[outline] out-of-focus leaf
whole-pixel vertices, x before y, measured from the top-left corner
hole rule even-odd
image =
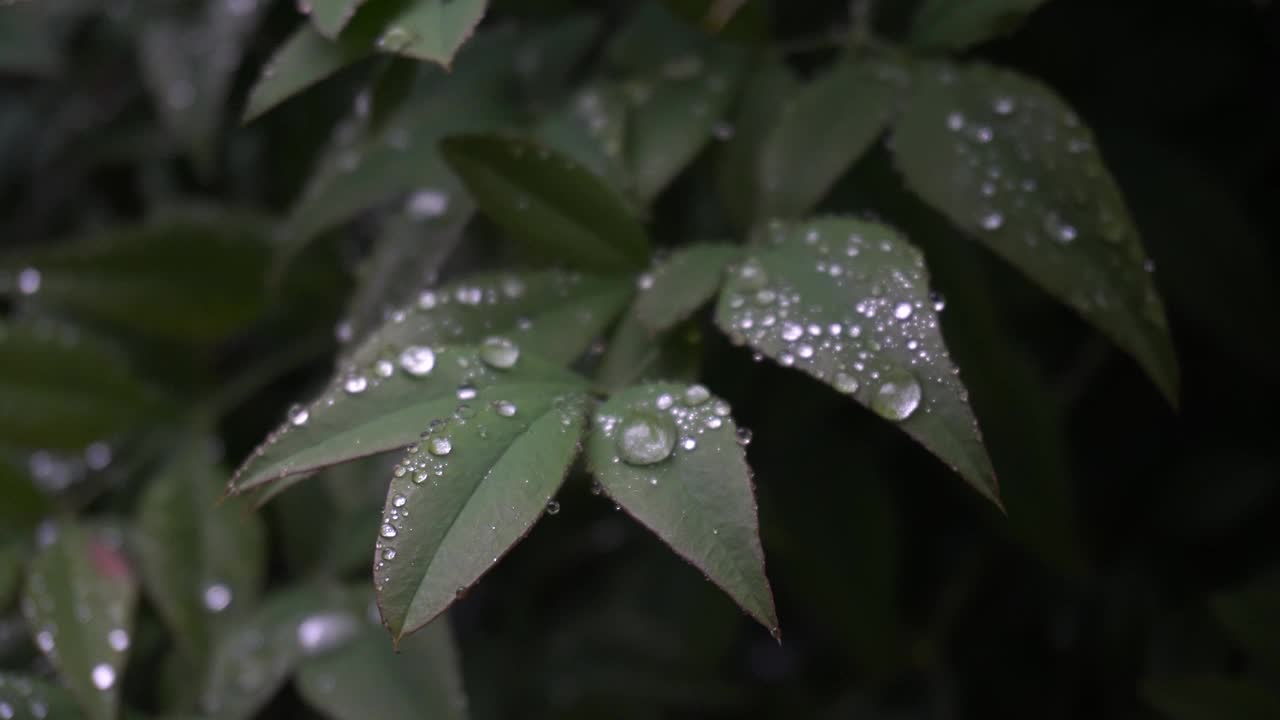
[[[687,323],[657,337],[640,319],[637,306],[633,305],[623,316],[611,335],[604,355],[596,372],[596,381],[600,386],[611,389],[619,389],[641,380],[695,380],[700,369],[702,344],[701,330],[694,323]]]
[[[1280,716],[1280,698],[1260,686],[1245,680],[1213,676],[1196,676],[1145,682],[1140,691],[1149,704],[1172,720],[1269,720]]]
[[[0,610],[7,609],[17,594],[20,584],[24,561],[28,553],[28,549],[25,542],[20,540],[0,541]]]
[[[52,75],[62,68],[64,60],[62,47],[70,24],[78,13],[77,9],[64,7],[60,3],[8,3],[0,13],[0,72],[13,74]]]
[[[253,606],[264,579],[266,562],[266,534],[261,518],[249,512],[242,501],[220,502],[225,476],[213,456],[212,439],[191,438],[152,479],[139,502],[135,534],[138,565],[144,586],[179,646],[195,661],[204,657],[221,621],[237,611]]]
[[[872,145],[883,133],[907,84],[908,71],[895,61],[867,58],[841,60],[793,94],[785,104],[775,125],[762,142],[758,167],[762,216],[799,217],[813,209],[835,183]]]
[[[354,16],[357,11],[367,0],[306,0],[306,7],[310,9],[308,13],[314,27],[323,35],[329,38],[337,38]]]
[[[408,3],[391,0],[390,2],[372,3],[369,13],[380,12],[384,9],[393,9],[376,40],[376,46],[380,50],[436,63],[446,68],[450,67],[457,52],[470,37],[484,15],[488,4],[487,0],[414,0]]]
[[[255,320],[265,309],[264,271],[270,252],[267,237],[270,228],[262,218],[221,210],[205,209],[169,213],[142,224],[118,229],[24,253],[0,256],[0,276],[23,291],[22,302],[65,310],[78,316],[164,339],[206,342],[217,340]]]
[[[26,469],[4,457],[0,457],[0,497],[4,497],[4,502],[0,504],[0,542],[21,536],[31,530],[52,508],[52,500],[33,483]],[[0,348],[3,348],[3,340],[0,340]],[[4,356],[0,349],[0,357]],[[1,398],[4,391],[0,391]]]
[[[747,344],[784,366],[797,368],[846,394],[898,426],[960,474],[976,490],[998,504],[997,483],[964,389],[950,360],[940,331],[922,254],[894,230],[884,225],[840,218],[826,218],[771,226],[768,239],[731,273],[716,309],[716,322],[734,343]]]
[[[422,290],[414,302],[391,314],[391,319],[351,354],[351,363],[364,366],[410,345],[426,345],[474,343],[494,335],[504,335],[533,355],[567,365],[579,357],[617,316],[631,294],[631,283],[624,278],[592,276],[553,270],[533,272],[485,274],[435,289]]]
[[[501,395],[532,387],[570,392],[583,382],[570,372],[522,352],[513,367],[493,368],[476,348],[452,347],[434,349],[424,344],[399,350],[369,369],[340,376],[325,393],[311,403],[294,409],[290,418],[257,449],[231,479],[228,490],[237,493],[296,474],[412,445],[435,419],[451,415],[459,404],[469,404],[471,394]]]
[[[723,32],[729,36],[750,35],[759,35],[768,21],[767,3],[760,0],[664,0],[666,4],[676,13],[697,24],[708,32],[717,33]]]
[[[511,236],[550,257],[588,269],[609,271],[633,269],[645,264],[650,244],[643,228],[622,199],[599,178],[570,159],[532,142],[495,136],[467,135],[446,139],[441,147],[447,160],[464,181],[480,208]]]
[[[403,640],[395,650],[384,633],[371,628],[346,647],[326,655],[308,659],[300,665],[295,682],[299,693],[308,704],[332,720],[361,720],[372,717],[388,720],[413,720],[426,717],[442,720],[465,720],[467,704],[457,654],[449,625],[442,620]]]
[[[522,32],[520,43],[515,52],[515,69],[527,96],[534,102],[542,102],[548,99],[558,99],[575,74],[579,73],[584,59],[598,36],[602,24],[599,16],[592,14],[571,14],[543,26],[530,27]]]
[[[78,720],[84,716],[69,693],[65,689],[38,679],[8,672],[0,672],[0,718],[7,720]]]
[[[203,13],[155,18],[141,29],[139,49],[139,65],[160,117],[173,135],[183,141],[204,167],[211,168],[214,161],[213,138],[224,118],[224,107],[249,37],[256,27],[266,3],[215,0],[203,3]]]
[[[795,92],[797,81],[789,67],[778,58],[770,56],[760,60],[747,75],[733,113],[732,138],[721,147],[717,169],[717,183],[729,214],[740,227],[746,228],[762,215],[760,176],[761,158],[765,144],[772,134],[788,98]]]
[[[640,4],[610,39],[604,53],[606,63],[622,71],[631,72],[652,70],[666,62],[680,56],[704,50],[708,44],[708,39],[688,24],[683,22],[663,3],[646,2]]]
[[[1260,661],[1267,663],[1276,671],[1280,672],[1280,582],[1273,580],[1256,583],[1230,592],[1220,593],[1213,598],[1212,607],[1218,620],[1240,646]]]
[[[895,131],[895,156],[911,190],[1096,326],[1136,359],[1172,403],[1178,402],[1178,367],[1169,336],[1163,306],[1150,276],[1142,245],[1118,187],[1104,166],[1093,135],[1054,93],[1039,83],[1008,71],[979,66],[927,65],[913,76],[913,96]]]
[[[721,284],[723,273],[727,266],[741,255],[742,249],[737,246],[719,243],[699,243],[676,251],[664,261],[656,265],[652,272],[640,277],[641,290],[636,299],[635,311],[639,321],[655,333],[665,331],[688,317],[715,295]]]
[[[327,586],[301,586],[278,592],[268,597],[260,608],[217,637],[200,701],[201,713],[224,720],[246,720],[254,715],[273,697],[304,658],[334,651],[355,639],[366,626],[369,608],[368,595]]]
[[[776,637],[780,634],[769,583],[765,575],[751,476],[727,403],[712,397],[705,387],[668,384],[640,385],[615,394],[596,411],[585,455],[592,473],[617,503],[713,581]]]
[[[438,411],[430,433],[419,446],[414,445],[395,472],[389,488],[374,563],[374,582],[383,622],[397,642],[440,615],[527,533],[560,486],[578,451],[589,399],[557,382],[483,386],[474,397],[465,398],[468,409]]]
[[[626,163],[631,173],[633,189],[642,201],[651,201],[686,167],[710,141],[717,126],[723,123],[743,71],[744,63],[737,53],[721,51],[685,55],[668,61],[657,72],[640,77],[625,84],[623,89],[629,108],[626,124]]]
[[[68,524],[57,527],[57,536],[31,560],[22,598],[22,609],[38,648],[58,671],[59,676],[86,714],[95,720],[112,720],[118,716],[119,691],[127,654],[132,640],[137,587],[134,572],[124,555],[119,530],[86,528]]]
[[[334,41],[323,36],[311,25],[303,25],[278,49],[262,70],[258,80],[250,92],[242,121],[248,123],[284,101],[332,75],[342,68],[373,55],[374,49],[367,36],[348,40],[344,38]],[[355,30],[348,29],[348,35]]]
[[[960,50],[1012,31],[1029,14],[1042,4],[1045,0],[926,0],[915,16],[910,35],[910,45],[923,50]]]
[[[599,177],[605,179],[616,190],[625,195],[630,192],[631,181],[626,169],[626,160],[623,154],[626,123],[626,102],[620,90],[610,85],[597,85],[584,88],[576,93],[560,111],[548,115],[537,127],[535,133],[538,140],[553,150],[567,155]]]
[[[140,427],[163,417],[170,405],[137,377],[127,361],[116,348],[69,326],[39,324],[0,325],[0,412],[0,441],[17,446],[78,450],[95,441]],[[12,507],[40,507],[31,500]],[[8,514],[10,496],[6,496],[5,509],[0,515]]]

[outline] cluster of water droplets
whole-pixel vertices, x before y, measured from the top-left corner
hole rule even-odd
[[[952,96],[960,99],[937,120],[952,137],[956,162],[951,176],[956,195],[977,210],[967,223],[1004,251],[1042,263],[1070,265],[1070,302],[1084,311],[1103,309],[1122,299],[1114,294],[1131,286],[1149,288],[1137,299],[1147,319],[1163,328],[1164,312],[1149,282],[1117,282],[1109,276],[1138,277],[1153,270],[1130,221],[1117,187],[1106,171],[1091,132],[1069,108],[1046,89],[1010,73],[994,71],[960,75],[945,67],[936,79],[944,86],[956,86]],[[1081,252],[1101,265],[1086,273]]]
[[[692,385],[682,390],[672,389],[645,400],[633,403],[621,412],[598,411],[593,419],[596,430],[613,443],[615,452],[609,461],[615,465],[623,464],[638,469],[652,467],[656,470],[671,458],[680,454],[696,452],[702,445],[706,433],[724,430],[730,425],[728,403],[713,398],[707,388],[701,385]],[[646,477],[648,484],[655,486],[660,482],[657,474]],[[739,435],[737,441],[743,444],[749,441],[749,435]]]
[[[780,252],[799,255],[766,265],[770,255],[749,258],[734,269],[724,302],[729,308],[730,337],[736,344],[748,344],[785,366],[799,368],[853,397],[887,419],[901,421],[932,408],[930,388],[965,399],[965,391],[956,378],[939,332],[937,314],[943,303],[930,294],[922,256],[882,227],[833,220],[800,226],[774,225],[770,230],[773,244],[789,246]]]

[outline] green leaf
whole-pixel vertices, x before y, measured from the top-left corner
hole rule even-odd
[[[898,163],[911,190],[1081,315],[1134,357],[1170,401],[1177,404],[1178,367],[1170,341],[1163,307],[1146,264],[1145,253],[1117,184],[1104,167],[1093,136],[1066,104],[1042,84],[1010,72],[982,66],[960,67],[933,65],[914,75],[914,94],[896,129],[894,143]]]
[[[715,320],[736,344],[746,344],[783,365],[799,369],[846,394],[897,425],[959,473],[975,489],[998,504],[997,484],[965,391],[950,360],[938,324],[922,255],[893,229],[879,224],[839,218],[823,218],[800,223],[771,225],[768,240],[732,273],[719,299]]]
[[[631,185],[641,200],[648,202],[656,198],[681,171],[688,166],[712,138],[715,127],[723,122],[741,77],[744,65],[739,54],[724,51],[685,55],[670,61],[655,73],[634,80],[622,86],[630,108],[626,124],[626,156],[633,180]]]
[[[702,345],[702,331],[695,323],[689,322],[657,337],[640,319],[637,304],[633,306],[625,313],[610,337],[605,353],[595,374],[597,385],[609,389],[619,389],[646,379],[687,380],[692,381],[697,378],[701,367]]]
[[[727,210],[739,227],[748,228],[761,215],[760,160],[765,144],[773,133],[787,98],[793,95],[798,83],[789,67],[780,58],[769,56],[759,61],[747,77],[733,113],[733,134],[731,139],[722,146],[717,165],[717,183]]]
[[[414,0],[406,5],[401,2],[384,2],[383,7],[398,8],[377,39],[377,47],[381,50],[436,63],[446,68],[451,66],[454,56],[471,35],[486,12],[487,0]]]
[[[366,627],[369,603],[367,593],[347,591],[329,586],[301,586],[274,593],[257,611],[236,623],[235,627],[219,634],[201,695],[200,709],[204,714],[224,720],[248,720],[268,703],[303,659],[336,650],[355,639]]]
[[[776,124],[763,141],[758,164],[761,216],[799,217],[813,209],[842,175],[870,149],[886,128],[906,87],[909,73],[902,66],[892,61],[864,58],[838,61],[829,69],[793,94],[784,106]]]
[[[621,91],[610,85],[594,85],[579,90],[562,109],[545,117],[535,130],[537,139],[551,149],[568,156],[597,176],[606,180],[612,188],[624,194],[629,191],[631,181],[626,169],[626,160],[623,154],[626,123],[626,102]]]
[[[223,619],[236,612],[254,605],[266,573],[266,532],[261,518],[249,512],[244,503],[233,500],[220,504],[225,476],[213,456],[213,438],[193,437],[162,467],[148,485],[138,504],[136,527],[136,553],[140,574],[145,588],[176,641],[192,661],[203,658]]]
[[[22,610],[37,645],[58,672],[61,679],[87,715],[95,720],[110,720],[118,716],[119,688],[132,636],[137,583],[132,568],[123,553],[120,533],[113,529],[93,529],[67,524],[57,527],[57,537],[31,561],[22,599]]]
[[[4,498],[4,502],[0,504],[0,542],[24,535],[36,526],[38,522],[52,510],[53,504],[50,497],[40,490],[33,482],[26,468],[5,457],[0,457],[0,497]],[[3,351],[4,343],[0,340],[0,358],[6,357]],[[0,385],[0,398],[4,397],[4,391]]]
[[[926,0],[915,16],[910,35],[910,43],[913,47],[925,50],[961,50],[1012,31],[1029,14],[1042,4],[1045,0]]]
[[[411,446],[404,461],[393,472],[375,554],[374,581],[383,622],[397,642],[440,615],[529,531],[561,484],[577,453],[587,410],[587,397],[556,382],[484,386],[468,403],[469,409],[439,411],[433,429],[420,446]]]
[[[65,689],[27,676],[6,672],[0,672],[0,717],[10,720],[44,720],[48,718],[59,720],[77,720],[83,716],[72,697]]]
[[[95,441],[129,431],[156,420],[168,411],[168,404],[140,380],[116,348],[73,327],[47,324],[0,325],[0,403],[0,440],[19,446],[77,450]]]
[[[742,249],[733,245],[717,243],[700,243],[676,251],[666,260],[656,265],[653,271],[642,276],[640,281],[641,291],[636,298],[635,311],[640,322],[655,333],[664,331],[686,319],[713,297],[720,287],[725,268],[742,254]]]
[[[323,35],[331,39],[336,38],[352,19],[357,11],[367,0],[307,0],[307,6],[310,10],[309,16],[314,27]]]
[[[552,270],[524,273],[495,273],[481,275],[435,289],[422,290],[413,303],[391,314],[391,320],[352,353],[352,362],[359,365],[370,364],[388,353],[412,345],[476,343],[492,335],[506,335],[535,356],[567,365],[581,356],[617,316],[632,293],[631,283],[623,278],[591,276]]]
[[[34,272],[32,292],[23,295],[23,302],[65,310],[77,316],[164,339],[209,342],[219,340],[257,318],[265,309],[264,266],[270,252],[267,242],[270,226],[261,218],[224,209],[203,208],[173,211],[139,225],[123,227],[27,253],[0,256],[0,277],[16,277],[19,285]]]
[[[645,264],[650,244],[643,228],[624,201],[599,178],[569,158],[528,141],[494,136],[467,135],[446,139],[441,146],[446,159],[463,180],[478,204],[509,236],[552,258],[588,269],[608,271],[633,269]]]
[[[1280,582],[1272,580],[1254,583],[1236,590],[1216,595],[1212,600],[1212,608],[1219,622],[1227,631],[1238,645],[1257,659],[1268,664],[1276,671],[1280,673],[1280,614],[1276,613],[1280,605]]]
[[[611,37],[604,53],[606,64],[627,72],[645,71],[650,70],[678,57],[703,50],[709,45],[708,39],[688,24],[676,17],[665,3],[645,2],[638,5],[631,15]]]
[[[325,393],[306,406],[294,408],[289,419],[256,450],[232,478],[227,491],[237,493],[297,474],[360,458],[406,447],[418,440],[433,419],[449,415],[473,393],[522,392],[527,387],[555,388],[564,393],[581,386],[582,381],[571,373],[523,352],[513,368],[497,369],[486,363],[477,348],[451,347],[433,349],[427,344],[388,351],[385,359],[340,375]]]
[[[750,471],[727,404],[711,396],[705,387],[665,383],[631,387],[612,396],[595,414],[584,455],[593,474],[610,497],[710,579],[776,637],[781,637],[770,588],[765,572]]]
[[[373,54],[373,47],[366,39],[330,41],[310,25],[303,25],[278,49],[262,70],[259,78],[250,91],[242,122],[248,123],[293,96],[334,74],[341,69]]]
[[[407,638],[394,651],[384,633],[371,629],[347,646],[330,654],[306,660],[299,668],[295,682],[302,699],[331,720],[362,720],[372,717],[388,720],[414,720],[424,717],[441,720],[463,720],[468,717],[459,660],[448,622],[438,622]]]
[[[515,68],[525,97],[539,106],[562,97],[586,62],[598,39],[603,22],[599,14],[573,13],[558,17],[550,22],[520,29],[518,46],[515,50]]]
[[[1212,676],[1193,676],[1145,682],[1140,690],[1148,703],[1172,720],[1219,720],[1227,717],[1233,720],[1269,720],[1280,716],[1280,699],[1262,687],[1246,680]]]
[[[25,541],[19,540],[11,540],[0,544],[0,610],[7,609],[18,593],[25,558],[29,552]]]

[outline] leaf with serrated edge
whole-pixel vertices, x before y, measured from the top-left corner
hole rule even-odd
[[[745,344],[785,366],[797,368],[849,395],[897,425],[954,469],[978,491],[998,504],[998,486],[963,386],[948,355],[933,305],[922,254],[891,228],[884,225],[842,218],[824,218],[789,224],[772,223],[764,244],[757,248],[730,274],[718,302],[715,321],[734,343]]]
[[[894,132],[896,160],[909,188],[955,223],[1079,313],[1135,358],[1172,404],[1177,404],[1179,373],[1162,304],[1152,280],[1143,246],[1116,182],[1106,170],[1092,134],[1066,104],[1044,85],[1009,71],[979,65],[962,67],[931,63],[913,75],[914,93]]]
[[[135,573],[124,555],[119,530],[112,528],[87,528],[69,524],[56,527],[56,537],[31,561],[20,605],[38,647],[58,671],[60,677],[90,719],[112,720],[118,716],[119,692],[128,651],[131,644],[137,591]]]
[[[406,639],[394,651],[384,632],[372,627],[349,645],[335,652],[309,659],[299,666],[295,681],[299,693],[308,704],[334,720],[365,720],[372,717],[382,720],[412,720],[425,717],[441,720],[464,720],[468,715],[459,659],[448,622],[436,622]]]
[[[511,237],[550,257],[587,269],[609,271],[636,269],[644,264],[649,252],[649,241],[642,226],[623,199],[600,178],[566,156],[529,141],[492,135],[464,135],[444,140],[441,147],[444,156],[469,189],[479,207]]]
[[[798,217],[812,210],[841,176],[868,150],[884,131],[907,84],[908,72],[894,62],[870,59],[842,60],[797,91],[786,103],[776,125],[763,142],[758,168],[762,216]]]
[[[725,591],[745,611],[778,638],[780,633],[769,583],[765,575],[763,551],[759,539],[757,512],[750,471],[726,402],[713,397],[703,387],[663,383],[632,387],[615,394],[596,411],[584,453],[590,470],[611,498]],[[668,456],[649,465],[630,464],[621,451],[624,435],[635,416],[669,423],[675,445]]]
[[[449,416],[464,399],[470,388],[477,392],[515,393],[529,387],[543,388],[554,387],[563,393],[581,387],[585,381],[568,371],[522,352],[514,368],[499,371],[486,364],[475,347],[436,347],[410,344],[407,348],[387,348],[387,357],[339,376],[323,394],[308,405],[296,409],[285,423],[270,435],[233,476],[227,491],[237,493],[294,475],[367,456],[407,447],[418,440],[432,419]]]
[[[652,332],[665,331],[691,315],[714,296],[721,284],[724,268],[741,255],[742,249],[737,246],[719,243],[701,243],[676,251],[640,279],[641,290],[636,299],[635,310],[638,319]]]
[[[213,454],[214,438],[192,437],[182,446],[149,483],[138,504],[135,543],[138,566],[145,589],[179,645],[193,661],[204,657],[222,619],[236,611],[252,606],[262,586],[266,568],[266,532],[261,517],[247,512],[244,503],[233,501],[219,504],[224,475]]]
[[[16,720],[42,720],[47,717],[56,720],[78,720],[84,717],[72,697],[66,689],[32,677],[8,672],[0,672],[0,704],[10,709],[8,714],[0,713],[0,717]]]
[[[383,622],[397,642],[440,615],[526,534],[560,486],[579,450],[588,399],[581,392],[567,391],[562,385],[529,383],[523,385],[489,386],[467,401],[468,410],[439,412],[437,424],[419,446],[411,446],[403,462],[394,470],[375,551],[373,575]]]

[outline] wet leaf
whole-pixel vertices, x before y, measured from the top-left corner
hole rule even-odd
[[[996,481],[975,420],[942,338],[922,254],[888,226],[849,219],[825,218],[791,224],[775,223],[770,227],[767,240],[731,273],[718,302],[716,321],[735,343],[746,344],[784,366],[799,369],[842,392],[898,426],[950,466],[983,495],[998,503]]]
[[[521,32],[521,40],[515,51],[515,69],[526,96],[534,103],[544,103],[549,99],[560,98],[586,60],[599,36],[602,24],[601,17],[595,14],[576,13],[566,15],[543,25],[528,27]]]
[[[1010,32],[1029,14],[1042,4],[1045,0],[927,0],[917,12],[910,34],[910,45],[925,50],[960,50]]]
[[[981,66],[957,67],[932,64],[914,76],[914,94],[894,133],[897,161],[912,191],[1080,314],[1136,359],[1168,399],[1177,404],[1178,368],[1169,336],[1163,306],[1153,283],[1145,253],[1119,189],[1103,163],[1092,134],[1066,104],[1042,84],[1007,71]]]
[[[632,214],[625,201],[596,176],[567,157],[529,141],[481,135],[464,135],[445,140],[442,145],[444,156],[469,189],[479,207],[511,237],[552,258],[587,269],[610,271],[633,269],[643,265],[649,252],[649,241],[639,221]]]
[[[1273,580],[1254,583],[1230,592],[1220,593],[1212,599],[1212,608],[1219,622],[1228,632],[1236,643],[1251,655],[1275,670],[1280,672],[1280,617],[1275,610],[1280,607],[1280,582]]]
[[[437,622],[404,640],[394,650],[385,633],[370,628],[348,646],[327,655],[309,659],[300,666],[295,680],[299,693],[308,704],[332,720],[362,720],[373,717],[389,720],[412,720],[425,717],[442,720],[464,720],[468,715],[459,659],[448,622]]]
[[[413,446],[393,474],[375,553],[374,580],[383,622],[397,642],[440,615],[529,531],[561,484],[578,451],[588,403],[586,396],[555,382],[483,386],[457,410],[437,413],[437,424],[418,446]]]
[[[0,256],[0,284],[18,285],[25,303],[67,311],[77,316],[164,339],[210,342],[222,338],[257,318],[265,310],[264,264],[270,252],[267,240],[270,227],[262,218],[226,209],[197,208],[171,211],[139,225],[123,227],[25,253]]]
[[[405,447],[417,441],[433,419],[450,416],[471,392],[513,392],[531,385],[541,388],[554,387],[565,393],[580,386],[583,381],[561,368],[524,353],[514,367],[499,371],[483,362],[480,350],[473,347],[451,347],[435,348],[423,344],[388,352],[389,375],[378,374],[376,365],[339,376],[326,392],[309,404],[295,408],[284,424],[269,436],[236,473],[228,487],[229,492],[238,493],[297,474]]]
[[[606,64],[626,72],[649,71],[674,58],[705,50],[709,43],[704,35],[674,15],[666,3],[640,3],[610,39],[604,53]]]
[[[334,41],[325,37],[310,25],[303,25],[272,55],[250,92],[242,121],[248,123],[288,99],[327,78],[344,67],[371,56],[374,50],[367,37],[349,40],[341,39]]]
[[[57,670],[60,678],[90,719],[109,720],[118,717],[119,689],[132,636],[136,598],[136,577],[123,553],[121,536],[116,529],[92,529],[64,523],[57,528],[56,537],[31,560],[22,598],[22,609],[37,646]]]
[[[451,66],[455,54],[470,37],[486,12],[487,0],[414,0],[409,3],[383,3],[382,8],[396,8],[375,41],[379,50],[435,63],[447,68]]]
[[[626,124],[625,162],[631,173],[633,189],[643,202],[653,201],[681,171],[685,169],[711,140],[717,127],[722,125],[740,80],[744,65],[740,56],[735,53],[724,51],[690,54],[672,59],[655,72],[631,80],[622,87],[629,109]]]
[[[506,335],[535,356],[567,365],[582,355],[596,338],[616,318],[632,292],[631,282],[622,278],[593,276],[552,270],[524,273],[496,273],[482,275],[434,289],[422,290],[413,302],[391,315],[391,319],[351,354],[355,364],[372,363],[389,351],[412,345],[457,344],[478,342],[492,335]]]
[[[1145,699],[1163,715],[1171,720],[1216,720],[1230,717],[1234,720],[1267,720],[1280,716],[1280,699],[1263,687],[1247,680],[1213,676],[1195,676],[1152,681],[1143,684],[1141,692]]]
[[[765,573],[750,471],[727,404],[711,395],[704,387],[665,383],[632,387],[614,395],[596,411],[586,446],[586,459],[592,473],[612,499],[720,587],[751,616],[780,638],[771,591]]]
[[[580,90],[571,97],[564,108],[547,116],[536,128],[537,139],[548,147],[573,159],[597,176],[606,180],[612,188],[623,194],[629,193],[630,182],[623,153],[626,123],[626,102],[620,90],[612,85],[592,85]]]
[[[907,70],[893,61],[862,58],[841,60],[794,93],[785,103],[776,124],[764,139],[757,168],[762,216],[799,217],[813,209],[836,182],[881,136],[895,111],[899,96],[904,92],[908,78]]]
[[[313,25],[321,34],[329,38],[337,38],[354,16],[357,11],[367,0],[306,0],[307,6],[311,10],[308,14]]]
[[[717,183],[726,208],[739,227],[746,228],[762,215],[760,178],[761,156],[772,134],[788,98],[795,92],[798,82],[789,67],[777,57],[768,57],[759,61],[744,81],[744,87],[732,112],[732,137],[721,148],[717,165]]]
[[[138,567],[145,589],[178,644],[194,662],[204,658],[219,627],[224,627],[226,618],[254,605],[264,580],[266,568],[266,533],[262,519],[237,500],[222,502],[225,475],[213,455],[213,438],[191,437],[152,478],[140,500],[137,511],[135,542]]]
[[[689,322],[656,336],[639,318],[637,305],[633,304],[623,316],[611,334],[604,354],[595,373],[596,385],[608,389],[620,389],[642,380],[694,380],[698,376],[702,359],[702,331],[695,323]]]
[[[71,696],[65,689],[35,678],[8,672],[0,672],[0,718],[7,720],[77,720],[84,717]]]
[[[665,331],[688,317],[713,297],[720,287],[725,268],[742,254],[742,248],[733,245],[717,243],[698,243],[676,251],[664,261],[656,265],[651,272],[641,276],[641,290],[636,299],[635,311],[640,322],[655,333]]]
[[[127,359],[113,346],[70,326],[47,324],[0,325],[0,403],[0,439],[14,445],[58,449],[79,449],[95,441],[131,430],[161,418],[168,410],[168,404],[138,378]],[[0,515],[8,513],[9,496]]]
[[[200,709],[204,714],[224,720],[247,720],[268,703],[304,658],[334,651],[355,639],[368,624],[368,593],[348,591],[330,586],[299,586],[274,593],[251,615],[244,617],[229,630],[219,633],[201,694]]]

